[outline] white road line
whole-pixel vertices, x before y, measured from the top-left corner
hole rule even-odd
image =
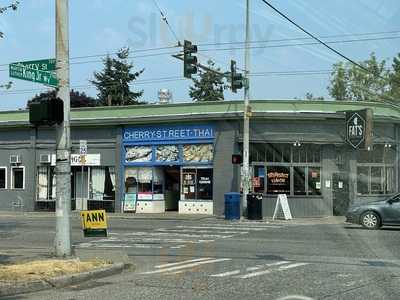
[[[249,272],[261,269],[262,268],[264,267],[261,265],[257,265],[259,266],[251,267],[246,268],[246,271]]]
[[[140,274],[152,274],[163,273],[180,270],[183,269],[190,268],[205,264],[215,263],[220,262],[233,260],[229,258],[222,258],[220,259],[215,259],[206,261],[202,261],[188,264],[185,265],[172,267],[159,270],[145,272]]]
[[[260,271],[247,274],[240,276],[235,276],[238,278],[242,279],[246,279],[250,278],[267,274],[271,273],[273,270],[268,269],[266,270]],[[279,267],[276,271],[281,271],[298,267],[306,265],[308,265],[308,263],[294,263],[296,264],[291,264],[284,266]],[[279,263],[264,265],[267,266],[276,266],[280,264],[286,264],[290,262],[279,262]]]
[[[206,258],[200,258],[189,260],[177,262],[165,264],[155,266],[155,268],[163,268],[170,267],[178,265],[182,265],[183,264],[195,262],[204,261],[212,259],[213,258],[208,257]]]
[[[293,264],[285,266],[281,266],[278,270],[285,270],[294,268],[302,266],[308,265],[308,263],[295,263],[297,264]]]
[[[233,275],[240,274],[240,270],[233,270],[235,271],[231,271],[223,273],[210,275],[212,277],[222,277],[229,276]]]
[[[161,232],[163,233],[159,235],[164,235],[172,233],[172,234],[182,236],[195,236],[192,234],[184,234],[188,232],[192,233],[195,232],[196,236],[213,237],[222,237],[220,238],[230,237],[225,235],[226,234],[239,234],[243,232],[241,231],[227,231],[217,232],[210,230],[205,230],[191,229],[193,230],[187,229],[173,229],[159,228],[154,231]],[[208,233],[212,233],[213,234],[208,234]]]
[[[219,226],[176,226],[177,228],[192,229],[207,229],[226,230],[231,230],[250,231],[263,231],[266,229],[262,228],[242,227],[238,227],[232,228],[234,227],[229,227],[223,226],[225,227]]]
[[[271,270],[267,269],[267,270],[260,271],[247,274],[239,276],[235,276],[236,278],[245,279],[254,277],[271,273]],[[267,264],[265,264],[264,267],[266,266],[267,267],[279,266],[280,265],[287,264],[290,262],[284,261],[280,261],[278,262]]]

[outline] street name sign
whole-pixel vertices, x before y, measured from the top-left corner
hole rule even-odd
[[[30,61],[13,63],[9,65],[9,77],[23,80],[30,81],[43,84],[54,87],[58,87],[58,81],[55,74],[55,60],[41,60],[37,61]]]
[[[38,60],[28,61],[13,63],[11,64],[17,65],[21,65],[27,68],[35,70],[46,71],[56,71],[56,60],[54,59],[44,59],[42,60]]]

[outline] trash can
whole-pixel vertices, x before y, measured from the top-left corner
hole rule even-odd
[[[234,192],[229,192],[231,193],[226,193],[224,194],[225,200],[225,219],[228,220],[235,220],[240,219],[240,193]]]
[[[247,215],[249,220],[261,220],[263,219],[262,208],[262,201],[263,197],[262,194],[250,193],[247,196]]]

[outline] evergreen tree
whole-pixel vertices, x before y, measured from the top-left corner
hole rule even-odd
[[[133,72],[134,65],[128,62],[127,60],[129,56],[129,47],[121,50],[117,53],[117,58],[112,58],[108,55],[104,60],[104,68],[102,72],[95,72],[94,74],[95,80],[89,81],[95,85],[98,90],[98,99],[101,105],[111,105],[115,106],[122,105],[130,105],[139,104],[139,98],[143,95],[143,90],[138,92],[134,92],[130,90],[130,84],[138,78],[143,73],[144,69],[137,72]]]
[[[224,100],[224,90],[226,87],[223,81],[223,76],[215,72],[209,70],[205,70],[199,69],[199,79],[193,77],[193,84],[190,88],[189,94],[193,101],[220,101]],[[210,69],[214,69],[215,63],[211,60],[208,61],[208,66]],[[219,67],[216,71],[220,71]]]

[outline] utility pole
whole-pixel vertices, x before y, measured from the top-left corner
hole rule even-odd
[[[244,107],[243,140],[243,163],[241,180],[243,191],[243,207],[244,213],[247,209],[247,196],[249,192],[250,188],[249,159],[249,119],[251,114],[250,99],[250,82],[249,78],[250,70],[250,48],[249,50],[250,42],[250,0],[246,0],[246,29],[245,52],[245,74]]]
[[[63,100],[64,117],[64,121],[56,127],[56,184],[56,224],[55,249],[57,257],[64,257],[72,255],[71,242],[71,226],[70,222],[71,200],[71,180],[70,151],[71,147],[70,134],[70,101],[69,56],[69,23],[68,19],[69,7],[69,0],[56,0],[56,69],[59,86],[57,96]]]

